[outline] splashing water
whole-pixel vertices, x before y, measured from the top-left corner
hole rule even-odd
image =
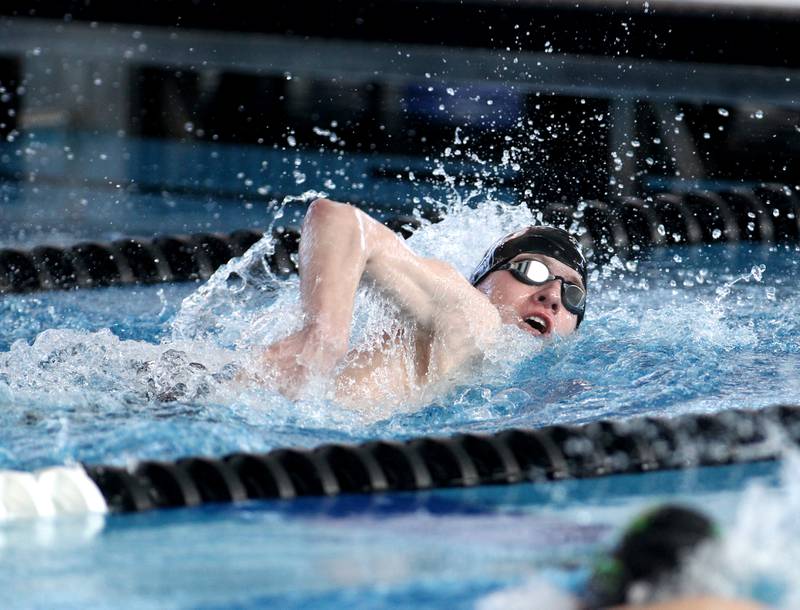
[[[130,455],[152,458],[297,445],[432,433],[583,422],[605,417],[711,412],[726,408],[775,404],[775,388],[780,386],[784,403],[800,400],[799,365],[797,269],[782,249],[674,248],[638,261],[614,260],[591,274],[587,318],[576,336],[543,342],[514,327],[508,327],[497,351],[487,354],[484,364],[456,386],[426,397],[427,405],[377,405],[369,414],[351,411],[319,394],[294,403],[267,389],[230,383],[238,370],[252,368],[257,350],[301,327],[298,278],[275,278],[264,261],[275,246],[265,237],[243,256],[221,267],[208,282],[186,297],[175,311],[175,287],[140,290],[144,312],[125,313],[131,293],[118,289],[74,295],[56,294],[5,299],[2,334],[8,351],[0,352],[0,398],[7,451],[0,459],[10,466],[44,466],[69,459],[119,461]],[[448,204],[446,217],[438,224],[425,223],[407,242],[419,255],[444,259],[466,276],[492,242],[508,232],[540,220],[528,207],[463,199]],[[377,342],[377,329],[392,328],[399,318],[395,307],[367,288],[358,292],[352,345]],[[40,439],[69,426],[66,442],[56,449]],[[748,280],[770,281],[768,297]],[[92,436],[105,426],[102,443]]]
[[[655,592],[655,598],[665,598],[676,593],[687,595],[712,595],[731,598],[756,599],[771,606],[790,610],[800,607],[800,530],[796,516],[800,506],[800,457],[795,450],[787,450],[784,456],[778,485],[768,485],[761,481],[750,483],[741,495],[733,511],[729,524],[722,528],[719,539],[705,545],[691,557],[681,576],[669,592]]]

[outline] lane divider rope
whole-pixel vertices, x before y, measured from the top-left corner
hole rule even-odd
[[[800,241],[800,196],[789,187],[777,184],[765,184],[754,188],[735,188],[714,192],[662,193],[646,200],[630,197],[613,198],[607,202],[584,201],[575,206],[557,203],[547,205],[542,209],[544,223],[569,227],[576,219],[585,230],[580,239],[594,261],[605,264],[616,254],[624,260],[661,245],[716,243],[747,241],[768,243]],[[244,252],[264,235],[259,231],[243,230],[228,234],[201,234],[181,236],[162,236],[151,239],[126,238],[107,243],[91,242],[63,248],[40,246],[28,251],[17,249],[0,249],[0,294],[50,290],[180,281],[206,280],[221,265]],[[275,274],[284,275],[297,271],[291,256],[297,252],[300,235],[297,227],[278,227],[273,233],[275,249],[266,262]],[[407,237],[421,224],[418,218],[400,214],[386,221],[387,226]]]
[[[637,418],[626,420],[608,420],[573,426],[556,425],[539,429],[509,429],[490,434],[463,433],[444,438],[424,437],[403,441],[372,441],[359,444],[327,444],[311,449],[283,448],[264,453],[236,453],[219,458],[199,456],[169,461],[142,461],[129,466],[93,465],[48,468],[37,472],[0,471],[0,519],[107,511],[123,513],[255,500],[376,493],[587,478],[779,459],[786,449],[800,444],[800,406],[776,406],[761,410],[732,410],[710,415],[688,414],[673,418]]]

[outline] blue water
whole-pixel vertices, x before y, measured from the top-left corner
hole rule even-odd
[[[753,531],[746,514],[784,501],[786,511],[796,511],[796,504],[787,505],[780,489],[781,475],[775,463],[568,482],[382,495],[258,503],[112,517],[97,521],[63,519],[57,523],[20,523],[4,527],[0,541],[9,552],[0,554],[0,580],[5,594],[4,608],[103,608],[111,601],[116,608],[340,608],[471,608],[489,595],[538,582],[569,593],[579,593],[596,556],[614,542],[623,526],[640,511],[665,500],[701,507],[723,524],[723,532],[738,537],[760,535],[764,549],[774,550],[774,529]],[[742,487],[760,485],[772,495],[755,506],[756,497],[742,501]],[[751,588],[765,577],[755,566],[742,582]],[[716,553],[721,567],[732,551],[724,547]]]
[[[196,284],[10,296],[0,302],[0,467],[27,469],[72,461],[121,463],[133,458],[173,459],[185,455],[267,450],[279,446],[312,446],[323,442],[495,430],[513,426],[537,426],[643,415],[670,415],[800,402],[800,342],[797,255],[792,248],[760,246],[710,246],[698,249],[676,247],[655,253],[633,272],[625,269],[598,275],[591,287],[587,319],[576,336],[543,345],[522,335],[467,385],[455,387],[425,407],[386,406],[381,417],[366,417],[321,400],[296,405],[264,390],[239,391],[219,380],[229,362],[240,362],[247,352],[241,343],[267,341],[257,335],[244,336],[256,315],[277,321],[263,332],[280,335],[296,313],[294,280],[278,284],[247,307],[227,296],[218,318],[230,322],[222,334],[175,339],[175,327],[182,300],[196,291]],[[748,274],[764,265],[760,282]],[[724,297],[716,293],[738,278]],[[174,397],[178,382],[188,389]]]
[[[194,284],[5,296],[0,303],[0,468],[30,469],[76,461],[125,464],[137,459],[163,459],[335,442],[582,422],[647,414],[663,416],[800,402],[800,288],[795,246],[742,246],[671,247],[635,261],[617,261],[592,273],[587,318],[576,336],[543,344],[518,332],[470,380],[421,406],[387,405],[367,416],[321,399],[293,404],[263,389],[237,389],[226,382],[226,366],[247,364],[248,350],[287,333],[297,321],[297,284],[232,264],[251,283],[232,291],[223,270],[204,288]],[[4,607],[85,608],[177,608],[331,608],[469,608],[538,581],[561,590],[578,592],[596,553],[608,548],[623,525],[640,509],[667,498],[704,508],[718,518],[731,543],[718,551],[708,569],[725,577],[712,583],[714,592],[757,592],[765,574],[775,576],[783,608],[797,607],[800,558],[796,520],[800,481],[777,465],[754,465],[577,482],[252,504],[93,519],[6,523],[0,529],[0,576]],[[22,159],[0,156],[3,171],[21,172],[27,183],[0,182],[5,222],[0,243],[28,246],[44,241],[68,243],[80,238],[107,239],[129,233],[204,231],[267,226],[276,211],[295,222],[306,205],[302,198],[284,205],[257,191],[261,183],[282,184],[288,193],[323,188],[336,159],[209,145],[160,147],[144,141],[79,138],[41,140]],[[444,258],[466,274],[489,242],[536,215],[491,201],[465,208],[457,196],[444,223],[424,228],[408,242],[423,255]],[[408,190],[448,199],[418,183],[357,184],[372,167],[343,159],[350,187],[339,181],[331,196],[378,197],[385,205],[376,214],[414,204]],[[364,338],[369,321],[383,321],[391,312],[369,293],[361,294],[354,341]],[[325,167],[298,184],[295,161]],[[67,156],[75,149],[86,163],[71,167]],[[262,174],[263,161],[277,173]]]
[[[490,192],[504,192],[501,182],[511,170],[451,159],[431,160],[402,155],[374,156],[345,155],[336,150],[336,134],[320,136],[318,140],[280,147],[169,141],[92,133],[33,130],[11,141],[0,141],[0,203],[4,219],[0,231],[0,247],[28,247],[39,244],[70,244],[78,240],[108,240],[131,235],[173,234],[207,232],[228,232],[245,228],[264,229],[279,203],[306,190],[357,203],[380,219],[416,208],[431,209],[431,201],[445,199],[444,176],[432,173],[432,168],[441,166],[449,174],[484,179]],[[306,205],[296,204],[285,209],[285,222],[299,222]],[[461,192],[468,192],[469,182],[459,177]]]

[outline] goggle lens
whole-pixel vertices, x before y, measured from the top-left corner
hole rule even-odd
[[[561,281],[561,300],[567,310],[577,315],[582,314],[585,308],[586,291],[580,286],[567,281],[563,277],[553,275],[545,263],[541,261],[531,259],[508,264],[507,268],[511,270],[519,280],[530,285],[543,285],[556,279]]]

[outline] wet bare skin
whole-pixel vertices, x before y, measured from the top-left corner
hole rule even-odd
[[[530,286],[515,279],[507,270],[490,274],[476,289],[448,263],[418,256],[393,232],[354,207],[320,198],[310,206],[304,222],[299,257],[304,328],[264,349],[261,363],[282,393],[291,398],[297,397],[312,377],[334,376],[337,402],[362,409],[376,402],[387,403],[418,402],[430,387],[445,385],[493,343],[502,324],[513,324],[536,336],[565,335],[574,330],[578,318],[564,309],[560,299],[560,282],[556,280],[541,286]],[[365,350],[347,351],[356,290],[361,280],[372,282],[383,294],[398,305],[406,322],[401,331],[385,335],[381,344]],[[533,255],[551,266],[551,272],[581,282],[577,272],[548,257]],[[524,321],[536,315],[538,329]]]
[[[673,601],[654,604],[650,605],[620,606],[608,610],[764,610],[763,606],[749,602],[718,598],[706,597],[694,597]]]
[[[516,325],[528,332],[537,336],[548,336],[554,333],[563,336],[570,334],[576,329],[577,317],[565,309],[561,301],[561,283],[557,279],[540,286],[531,286],[519,281],[508,271],[499,271],[491,274],[478,285],[478,289],[484,292],[500,313],[503,323]],[[583,286],[582,277],[573,269],[551,257],[539,254],[521,254],[511,261],[516,262],[531,259],[546,263],[552,275],[561,276],[573,283]],[[534,317],[544,320],[544,328],[539,330],[526,321]]]

